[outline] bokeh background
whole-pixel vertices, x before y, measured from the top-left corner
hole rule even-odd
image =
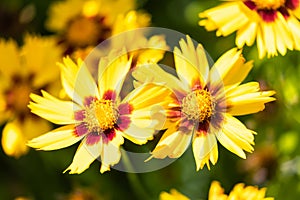
[[[244,55],[247,60],[254,60],[254,67],[245,81],[256,80],[260,82],[262,89],[275,89],[277,101],[268,104],[263,112],[238,118],[259,134],[255,136],[255,152],[247,155],[247,160],[242,160],[219,145],[219,160],[216,165],[211,167],[210,172],[206,168],[196,173],[195,165],[191,149],[188,149],[184,155],[171,165],[157,171],[139,174],[133,174],[112,170],[103,174],[99,174],[99,162],[94,162],[89,169],[79,175],[71,175],[62,173],[71,161],[78,145],[59,150],[48,152],[36,151],[32,149],[25,155],[18,158],[8,156],[0,149],[0,199],[4,200],[15,199],[60,200],[129,199],[158,199],[160,192],[175,188],[192,199],[207,199],[209,187],[212,180],[218,180],[228,193],[236,183],[243,182],[248,185],[257,185],[261,187],[267,187],[267,196],[272,196],[279,200],[296,199],[300,197],[300,135],[300,86],[299,82],[300,74],[300,51],[290,51],[284,56],[279,56],[272,58],[259,60],[256,47],[244,47]],[[191,36],[195,40],[202,44],[214,61],[226,51],[234,47],[234,34],[227,37],[216,37],[214,32],[206,32],[203,27],[198,26],[198,13],[219,4],[218,0],[141,0],[136,2],[136,8],[151,14],[151,26],[169,28]],[[12,38],[22,45],[24,35],[28,33],[44,36],[56,34],[45,28],[45,22],[48,16],[49,6],[56,1],[44,0],[1,0],[0,5],[0,37],[5,39]],[[0,126],[1,133],[4,124]]]

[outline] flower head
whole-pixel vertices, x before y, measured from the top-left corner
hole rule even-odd
[[[236,45],[240,48],[246,45],[251,46],[256,39],[259,54],[259,58],[263,58],[267,54],[268,57],[277,55],[277,50],[280,54],[285,55],[288,49],[291,50],[300,50],[300,21],[299,23],[300,15],[300,0],[235,0],[223,3],[222,5],[207,10],[199,14],[200,18],[205,18],[198,23],[209,31],[217,30],[217,36],[226,36],[236,31],[237,31],[236,40]]]
[[[150,19],[149,14],[134,11],[135,8],[134,1],[120,0],[113,1],[105,0],[67,0],[55,3],[50,7],[49,16],[45,26],[50,30],[60,34],[60,41],[66,48],[65,54],[70,54],[77,50],[80,50],[81,48],[94,47],[114,34],[135,28],[148,26]]]
[[[134,77],[140,82],[145,82],[149,81],[163,83],[174,91],[173,100],[169,105],[168,117],[170,123],[166,123],[166,131],[163,135],[155,148],[152,152],[152,157],[157,158],[164,158],[167,156],[171,158],[177,158],[181,156],[189,145],[192,139],[192,146],[197,168],[197,170],[202,169],[206,163],[209,169],[209,163],[216,164],[218,157],[218,153],[217,140],[226,148],[242,158],[246,158],[245,151],[252,152],[254,143],[254,131],[248,129],[234,116],[250,114],[263,110],[265,103],[275,100],[272,96],[275,91],[260,91],[258,82],[241,83],[252,68],[252,62],[245,63],[245,60],[237,49],[231,49],[218,59],[210,70],[209,65],[204,49],[200,44],[195,48],[191,38],[187,37],[187,42],[180,40],[180,49],[175,46],[174,53],[175,66],[179,79],[161,69],[158,65],[139,66],[133,73]]]
[[[41,132],[49,130],[50,127],[48,122],[44,120],[35,118],[37,116],[32,115],[27,107],[29,100],[29,94],[32,92],[37,92],[41,89],[49,89],[58,91],[59,81],[59,70],[55,63],[61,59],[62,49],[57,46],[54,38],[46,37],[41,37],[30,35],[25,35],[23,47],[19,48],[15,41],[11,40],[6,41],[2,39],[0,41],[0,57],[1,61],[0,66],[0,80],[1,84],[0,91],[0,112],[1,110],[0,124],[5,124],[2,134],[2,145],[4,152],[8,155],[18,157],[26,153],[28,149],[26,145],[27,140],[40,134]],[[30,127],[34,124],[34,128]]]
[[[210,188],[209,193],[209,200],[227,200],[232,199],[251,200],[274,200],[274,198],[272,197],[266,197],[265,199],[266,188],[264,188],[258,189],[258,187],[252,186],[245,186],[245,184],[241,183],[236,184],[229,194],[229,195],[224,194],[224,189],[223,189],[218,181],[213,181]]]
[[[64,89],[72,101],[63,101],[58,99],[43,91],[43,97],[31,93],[32,101],[29,106],[32,112],[54,123],[65,125],[30,141],[28,145],[34,148],[45,150],[53,150],[63,148],[82,140],[71,164],[67,169],[71,173],[80,173],[87,169],[92,162],[99,157],[102,163],[100,171],[102,173],[110,169],[110,167],[119,162],[121,155],[120,146],[124,141],[124,137],[137,144],[143,144],[152,139],[155,131],[160,126],[160,119],[154,119],[155,113],[163,112],[162,108],[167,105],[168,90],[162,86],[156,85],[150,83],[142,85],[129,93],[125,98],[121,99],[120,93],[123,83],[131,65],[132,59],[128,57],[126,53],[113,51],[106,57],[100,59],[98,72],[99,74],[97,84],[96,83],[87,69],[85,63],[80,60],[76,64],[69,58],[65,58],[63,63],[60,64],[62,77],[62,82]]]
[[[245,200],[274,200],[274,198],[272,197],[266,197],[265,199],[266,188],[264,188],[258,189],[258,187],[252,186],[245,186],[245,184],[241,183],[235,185],[233,189],[229,194],[229,195],[224,194],[224,189],[223,189],[218,181],[213,181],[211,184],[209,191],[208,200],[230,200],[234,199]],[[165,192],[161,192],[159,200],[187,200],[191,199],[187,197],[176,190],[175,189],[171,189],[170,193]]]

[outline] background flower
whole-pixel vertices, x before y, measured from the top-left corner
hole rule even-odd
[[[56,46],[54,38],[26,35],[24,39],[24,43],[22,47],[18,47],[17,43],[11,39],[7,40],[1,39],[0,44],[0,57],[1,61],[0,68],[1,86],[0,90],[1,100],[1,108],[0,106],[1,116],[0,123],[5,125],[2,132],[2,148],[7,155],[18,157],[24,154],[28,151],[26,144],[27,140],[32,138],[50,129],[51,125],[44,120],[36,118],[35,116],[31,114],[27,106],[29,102],[29,94],[32,92],[37,92],[41,89],[49,89],[58,94],[60,88],[59,81],[59,70],[55,63],[60,60],[63,50]],[[35,125],[35,129],[31,127]]]
[[[259,0],[235,0],[233,1],[226,2],[214,8],[209,9],[199,14],[200,18],[204,18],[198,24],[205,27],[209,31],[217,30],[216,35],[219,36],[227,36],[233,32],[237,31],[235,43],[240,48],[245,45],[252,46],[255,40],[256,41],[259,54],[259,58],[263,58],[266,54],[269,57],[277,55],[277,51],[282,55],[286,54],[287,50],[300,50],[300,24],[299,20],[300,4],[300,0],[273,0],[269,1]]]

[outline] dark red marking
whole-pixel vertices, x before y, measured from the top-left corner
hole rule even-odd
[[[116,136],[116,132],[114,128],[110,129],[106,129],[104,132],[104,134],[102,138],[103,142],[104,143],[106,144],[112,140],[114,140],[112,139]]]
[[[128,129],[129,125],[131,122],[130,117],[128,116],[123,115],[119,116],[119,117],[117,121],[116,126],[117,129],[123,131],[121,130],[125,130]]]
[[[80,111],[76,111],[74,114],[74,116],[75,120],[80,121],[82,121],[85,117],[85,110],[78,110]]]
[[[86,134],[87,132],[88,134],[88,129],[86,124],[84,123],[80,123],[80,124],[75,126],[75,133],[77,136],[81,136]]]
[[[133,109],[133,105],[132,105],[128,103],[123,103],[121,104],[120,104],[118,108],[120,115],[122,115],[131,114],[131,113]]]
[[[96,132],[93,132],[89,133],[86,137],[86,144],[88,145],[92,145],[97,144],[100,140],[100,135]]]
[[[294,10],[298,8],[300,4],[300,0],[286,0],[285,5],[286,7],[292,10]]]
[[[254,10],[256,9],[256,4],[253,2],[249,0],[247,1],[244,2],[244,3],[249,9]]]
[[[97,100],[97,98],[92,96],[88,96],[90,97],[86,97],[84,100],[84,106],[89,106],[93,101]]]
[[[277,16],[277,10],[259,10],[257,11],[260,16],[261,16],[264,21],[268,23],[273,22],[276,20]]]
[[[109,90],[107,91],[103,94],[103,95],[102,99],[107,100],[114,100],[112,101],[116,100],[116,95],[115,91]]]

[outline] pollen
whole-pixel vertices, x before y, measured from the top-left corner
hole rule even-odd
[[[277,9],[284,5],[285,4],[285,0],[253,0],[253,1],[256,5],[258,9],[277,10],[275,9]]]
[[[95,132],[102,132],[105,130],[113,128],[117,121],[119,114],[117,107],[113,101],[109,100],[95,100],[86,108],[85,113],[85,117],[84,121],[88,126],[89,130]]]
[[[182,112],[186,115],[189,120],[197,120],[200,122],[204,122],[202,121],[207,120],[212,116],[214,108],[214,103],[210,94],[207,90],[195,90],[187,95],[183,100],[182,103]]]

